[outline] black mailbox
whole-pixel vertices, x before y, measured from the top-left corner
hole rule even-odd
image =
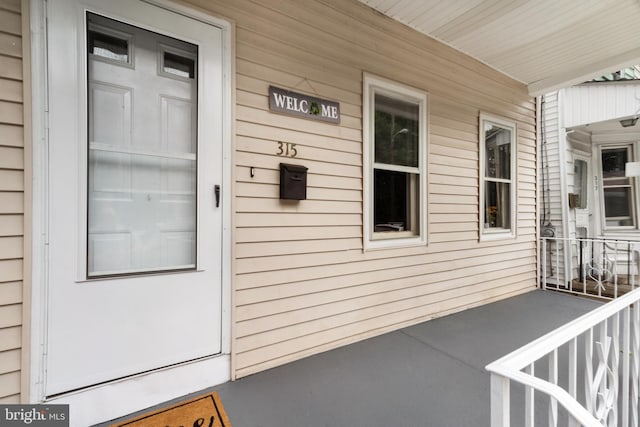
[[[302,200],[306,200],[307,172],[308,168],[298,165],[280,163],[280,199]]]

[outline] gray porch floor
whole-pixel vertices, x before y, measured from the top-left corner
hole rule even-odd
[[[538,290],[530,293],[419,324],[327,352],[212,388],[218,391],[233,427],[327,427],[429,426],[438,427],[488,426],[490,409],[489,376],[484,369],[487,364],[517,348],[600,305],[597,301],[547,291]]]

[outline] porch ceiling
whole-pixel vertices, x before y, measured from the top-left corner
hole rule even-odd
[[[527,85],[531,95],[537,95],[584,81],[613,70],[640,63],[640,0],[561,0],[458,0],[452,1],[430,0],[358,0],[380,12],[452,47],[463,52]]]

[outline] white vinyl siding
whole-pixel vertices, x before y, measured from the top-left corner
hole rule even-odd
[[[233,376],[240,377],[388,331],[534,289],[536,282],[536,190],[535,101],[527,95],[525,86],[354,1],[287,0],[276,4],[218,0],[200,5],[235,22],[236,105],[235,109],[234,268]],[[428,214],[428,245],[363,252],[363,73],[369,73],[429,93]],[[517,123],[517,238],[509,241],[479,242],[479,183],[478,117],[480,110],[491,111]],[[340,102],[341,120],[338,126],[268,112],[268,89],[270,85]],[[279,201],[278,141],[296,143],[297,157],[285,161],[308,167],[308,199],[292,203]]]
[[[23,124],[22,49],[21,4],[19,0],[0,0],[0,403],[20,403],[21,365],[21,343],[23,264],[24,164]]]
[[[561,205],[561,196],[560,173],[562,169],[560,163],[560,159],[565,156],[560,155],[561,144],[559,140],[560,120],[560,105],[558,93],[554,92],[544,96],[544,104],[542,109],[544,128],[541,146],[543,161],[540,178],[541,184],[544,179],[544,188],[540,189],[541,203],[541,220],[548,222],[555,226],[557,233],[561,233],[562,214]],[[558,234],[557,234],[558,237],[569,237]],[[561,149],[566,149],[563,143]],[[544,204],[542,199],[544,196]]]
[[[461,55],[394,22],[369,13],[365,7],[349,2],[333,2],[328,6],[314,1],[290,2],[274,7],[240,2],[217,10],[237,23],[236,192],[235,234],[236,238],[235,317],[235,375],[242,376],[402,326],[532,289],[535,281],[535,186],[534,105],[522,87]],[[430,214],[431,246],[362,253],[362,71],[383,75],[430,92]],[[497,99],[500,109],[523,124],[519,154],[525,161],[525,174],[519,184],[522,191],[520,241],[511,245],[477,245],[478,185],[477,115],[479,108]],[[340,101],[342,118],[340,126],[317,123],[268,113],[268,85],[272,84]],[[293,206],[278,201],[278,177],[275,144],[279,140],[299,143],[298,161],[309,168],[308,200]],[[507,257],[497,273],[493,264]],[[248,168],[256,167],[256,177],[251,179]],[[459,73],[449,73],[450,67],[460,65]],[[308,27],[319,29],[310,36]]]
[[[571,128],[577,126],[633,116],[638,115],[638,100],[640,96],[640,81],[621,81],[619,82],[589,83],[563,89],[564,97],[563,119],[566,128]]]

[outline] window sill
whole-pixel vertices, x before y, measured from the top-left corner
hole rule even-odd
[[[487,241],[508,240],[512,240],[516,238],[516,236],[514,232],[510,230],[505,231],[494,231],[484,232],[480,234],[480,242]]]
[[[391,249],[422,246],[427,246],[426,238],[423,236],[416,236],[408,238],[403,236],[391,237],[392,236],[387,237],[366,240],[364,242],[364,251],[374,250]]]

